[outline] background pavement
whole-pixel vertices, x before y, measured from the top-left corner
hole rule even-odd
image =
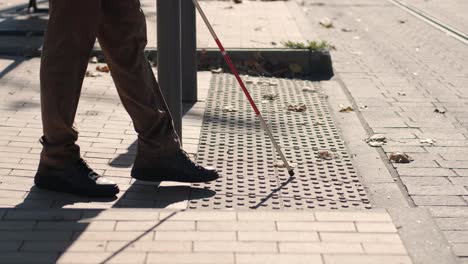
[[[387,0],[328,0],[324,1],[254,2],[234,3],[210,1],[202,2],[222,41],[229,47],[269,47],[284,40],[326,40],[337,48],[332,54],[336,76],[330,81],[319,83],[324,93],[329,95],[330,111],[351,156],[355,167],[372,205],[379,210],[320,212],[308,209],[300,215],[282,210],[268,211],[266,220],[262,212],[246,212],[253,215],[243,219],[244,212],[206,211],[186,212],[172,211],[187,208],[189,195],[195,187],[170,183],[156,186],[133,182],[128,176],[134,152],[135,133],[129,118],[121,106],[109,75],[85,79],[77,118],[83,155],[96,170],[118,182],[123,190],[116,201],[94,201],[61,194],[40,191],[31,186],[41,145],[37,142],[41,132],[39,108],[38,58],[3,57],[0,61],[0,208],[0,251],[5,251],[3,262],[28,262],[32,259],[49,263],[60,257],[62,263],[85,261],[101,263],[113,255],[111,262],[151,262],[162,259],[166,262],[208,262],[214,260],[241,263],[253,263],[261,261],[284,263],[436,263],[468,263],[468,159],[468,103],[467,98],[468,71],[465,65],[468,54],[466,44],[442,32]],[[187,110],[184,120],[184,147],[194,155],[197,151],[211,73],[199,73],[200,101]],[[455,0],[443,2],[411,0],[406,2],[466,33],[466,19],[455,14],[468,13],[465,4]],[[0,50],[23,43],[40,48],[41,39],[36,37],[12,38],[1,36]],[[46,18],[43,14],[35,18],[14,14],[0,11],[0,28],[13,20],[42,23]],[[393,151],[404,151],[415,159],[408,164],[390,164],[387,156]],[[363,140],[375,133],[383,133],[389,140],[382,148],[370,148]],[[206,30],[200,24],[198,43],[203,47],[211,45]],[[149,24],[154,24],[150,1],[143,1]],[[351,113],[341,113],[339,104],[349,104],[356,110]],[[326,28],[318,24],[324,18],[329,18],[335,27]],[[214,194],[201,187],[201,201]],[[0,5],[9,9],[20,1],[12,0]],[[161,220],[171,223],[168,233],[163,233],[164,225]],[[166,258],[169,252],[178,252],[179,258]],[[426,138],[436,140],[433,144],[421,143]],[[162,216],[178,212],[167,221]],[[435,108],[445,110],[446,114],[434,113]],[[159,239],[166,241],[175,239],[184,241],[164,242],[165,249]],[[149,35],[156,35],[149,27]],[[224,252],[213,252],[222,247]]]

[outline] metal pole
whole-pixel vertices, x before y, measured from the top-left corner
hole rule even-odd
[[[196,39],[196,12],[194,4],[191,0],[181,0],[181,12],[182,58],[182,87],[182,98],[183,102],[188,102],[192,103],[197,101],[197,62]]]
[[[180,0],[157,0],[157,40],[158,54],[157,58],[158,72],[158,79],[162,93],[167,103],[173,118],[175,129],[182,140],[182,77],[181,54],[181,11]]]

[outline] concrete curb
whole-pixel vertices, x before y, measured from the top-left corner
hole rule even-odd
[[[227,48],[226,50],[234,62],[261,58],[269,63],[273,65],[288,65],[293,63],[301,66],[303,70],[302,76],[292,75],[289,77],[308,77],[316,79],[327,80],[334,76],[330,52],[326,51],[313,51],[306,49],[267,48],[261,49],[239,48]],[[221,68],[229,70],[219,50],[214,48],[197,48],[198,68],[199,71],[215,68]],[[157,60],[157,48],[147,48],[146,53],[149,59],[155,63]],[[93,56],[102,56],[102,51],[98,49],[93,49]]]
[[[267,48],[262,49],[232,48],[227,50],[233,61],[245,61],[251,59],[257,60],[261,58],[272,65],[282,65],[287,68],[287,66],[293,63],[301,66],[302,70],[301,74],[286,73],[282,77],[309,78],[323,80],[328,80],[334,75],[330,51],[313,51],[306,49]],[[15,42],[9,47],[2,47],[1,55],[6,56],[41,57],[42,48],[40,43],[42,43],[42,38],[32,35],[27,37],[27,41],[17,46]],[[227,70],[227,66],[223,60],[222,56],[218,49],[210,48],[200,48],[197,50],[198,64],[198,70],[208,70],[214,68],[223,68]],[[156,62],[157,58],[157,49],[154,47],[148,47],[145,52],[151,61]],[[103,57],[102,50],[96,47],[92,52],[92,56]]]

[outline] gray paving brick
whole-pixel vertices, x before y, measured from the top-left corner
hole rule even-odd
[[[443,231],[443,232],[446,236],[449,242],[454,243],[468,243],[468,231]]]
[[[429,209],[434,216],[437,217],[454,217],[459,218],[468,217],[468,208],[464,207],[439,207],[433,206],[435,207],[430,207]]]
[[[116,232],[114,231],[85,231],[83,232],[75,232],[73,236],[73,240],[90,241],[104,241],[102,240],[111,241],[131,241],[138,238],[141,241],[145,241],[152,240],[154,236],[152,232],[145,234],[141,232],[125,231]],[[139,236],[144,235],[141,237]]]
[[[440,195],[444,196],[457,195],[467,195],[468,191],[462,186],[447,185],[445,186],[426,186],[408,185],[407,187],[409,195]]]
[[[147,263],[151,264],[152,263],[185,263],[189,264],[193,263],[193,264],[197,263],[216,264],[220,263],[221,264],[231,264],[235,263],[234,260],[234,255],[231,253],[180,253],[176,254],[170,253],[148,253]]]
[[[232,241],[236,240],[236,233],[231,231],[155,231],[155,240],[174,241]]]
[[[468,243],[455,243],[452,245],[452,249],[457,256],[464,257],[468,257]]]
[[[55,210],[51,209],[46,211],[42,210],[9,210],[4,219],[9,220],[51,220],[55,221],[62,220],[77,220],[81,218],[81,211],[77,210],[73,211],[69,210],[59,210],[61,209]]]
[[[368,222],[370,223],[362,222],[357,222],[356,225],[358,232],[365,233],[396,233],[397,231],[393,224],[394,223],[382,223]]]
[[[275,222],[271,221],[197,221],[197,230],[204,231],[236,231],[240,230],[247,231],[272,231],[276,230]]]
[[[355,233],[356,229],[353,222],[288,222],[278,221],[277,226],[279,231],[338,231],[345,232],[347,231]]]
[[[451,230],[468,231],[468,215],[467,217],[449,218],[435,218],[435,220],[441,230]]]
[[[424,177],[418,176],[401,176],[400,178],[405,185],[429,186],[444,185],[450,185],[452,184],[448,179],[447,177],[436,177],[426,176],[428,177],[422,176]]]
[[[71,242],[59,241],[54,242],[48,241],[26,241],[21,247],[21,251],[25,252],[65,252],[63,251],[70,252],[104,252],[107,242],[105,241],[75,241]]]
[[[311,231],[303,232],[290,232],[286,231],[278,232],[272,232],[266,231],[262,232],[244,231],[238,231],[238,240],[241,241],[317,241],[319,240],[317,232],[309,232]]]
[[[177,252],[177,254],[184,252],[191,252],[193,247],[191,241],[137,241],[130,244],[127,242],[110,241],[106,247],[106,251],[114,252],[125,247],[125,252]]]
[[[72,231],[38,231],[18,230],[13,231],[0,231],[0,241],[20,241],[24,240],[41,241],[70,241],[72,237]]]
[[[402,244],[397,244],[377,243],[362,243],[365,253],[370,254],[400,255],[404,255],[408,253],[407,252],[405,248]]]
[[[448,169],[444,168],[397,168],[397,170],[400,175],[411,176],[433,176],[437,177],[438,176],[455,176],[454,172]]]
[[[313,213],[307,212],[285,212],[281,214],[278,214],[274,212],[250,211],[241,211],[237,213],[238,220],[244,221],[266,221],[264,220],[273,221],[314,221],[315,217]]]
[[[334,211],[321,211],[315,213],[318,221],[354,221],[377,222],[390,222],[392,221],[390,217],[387,212],[380,210],[373,211],[368,211],[348,212],[340,211],[342,212]]]
[[[20,248],[21,244],[21,241],[1,241],[0,244],[0,252],[16,251]]]
[[[392,234],[370,233],[347,233],[337,232],[333,233],[329,232],[320,232],[320,237],[322,241],[327,242],[364,242],[387,243],[401,243],[400,237],[396,234]]]
[[[191,231],[195,230],[195,221],[167,221],[163,222],[155,221],[118,221],[116,227],[116,231],[144,231],[149,229],[160,230],[186,231]]]
[[[396,264],[411,264],[412,262],[410,258],[406,256],[384,256],[362,255],[324,255],[325,263],[328,264],[339,264],[343,263],[352,264],[373,264],[377,263]]]
[[[0,221],[0,230],[5,230],[9,231],[14,230],[32,230],[35,225],[35,221]],[[1,216],[1,211],[0,214]]]
[[[67,263],[85,264],[92,263],[104,263],[102,262],[109,263],[145,263],[146,253],[136,253],[122,252],[115,255],[111,252],[107,253],[103,253],[95,252],[91,254],[83,252],[66,252],[60,256],[57,262],[58,264]],[[108,261],[105,260],[109,258],[111,259]]]
[[[81,231],[85,230],[90,231],[110,231],[114,230],[116,223],[115,221],[97,221],[93,222],[79,221],[38,221],[35,229],[42,230],[60,230]]]
[[[285,255],[271,254],[256,254],[236,253],[236,263],[240,264],[255,263],[265,263],[276,264],[276,263],[280,264],[284,263],[305,264],[323,264],[322,260],[319,254],[289,254]]]
[[[413,195],[412,198],[415,204],[419,206],[426,206],[430,205],[439,206],[461,206],[466,205],[466,202],[459,196],[443,196],[439,195],[435,196],[417,196]]]
[[[231,241],[227,242],[223,241],[195,241],[193,245],[194,252],[242,252],[263,253],[267,253],[269,252],[274,253],[278,253],[278,248],[276,242],[262,242],[240,241]]]
[[[56,260],[58,256],[58,254],[54,253],[53,254],[47,253],[36,253],[16,252],[4,252],[6,253],[2,253],[2,255],[0,259],[0,263],[55,263]]]
[[[442,160],[437,162],[442,166],[440,167],[448,168],[465,169],[467,169],[468,167],[468,161],[459,161],[461,160],[453,161],[446,161]]]
[[[309,242],[305,243],[291,242],[279,242],[279,251],[283,253],[315,253],[319,254],[334,253],[338,254],[349,253],[353,253],[360,254],[364,253],[363,249],[360,243],[343,243],[335,242],[337,243],[331,242]]]

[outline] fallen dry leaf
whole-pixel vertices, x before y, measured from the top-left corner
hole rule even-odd
[[[223,108],[222,111],[225,112],[237,112],[238,110],[232,106],[227,106]]]
[[[280,161],[277,161],[273,163],[273,166],[276,168],[286,168],[286,166],[284,162]],[[298,165],[294,163],[289,163],[289,166],[291,167],[295,167]]]
[[[109,67],[106,65],[102,66],[97,66],[96,69],[97,71],[102,72],[109,73],[110,71]]]
[[[221,68],[216,68],[218,69],[213,69],[212,68],[211,73],[218,74],[223,72],[223,69]]]
[[[270,101],[273,101],[278,98],[278,94],[273,94],[273,93],[271,94],[265,94],[263,95],[263,99]]]
[[[420,142],[422,144],[436,145],[435,144],[436,142],[437,141],[429,138],[425,139],[421,139]]]
[[[313,93],[317,92],[317,90],[313,88],[307,86],[303,88],[302,91],[305,92],[309,92]]]
[[[97,72],[91,71],[86,71],[86,72],[85,76],[88,77],[98,77],[103,75]]]
[[[398,95],[401,96],[406,96],[406,93],[404,92],[398,92]]]
[[[243,2],[242,0],[234,0],[234,3],[239,4]]]
[[[340,105],[340,109],[339,112],[351,112],[355,110],[350,106],[348,106]]]
[[[408,20],[401,19],[397,21],[401,24],[405,24],[407,21]]]
[[[370,137],[371,138],[366,139],[366,141],[370,146],[375,147],[379,147],[383,145],[387,142],[387,138],[385,136],[378,134],[376,134]]]
[[[391,153],[389,159],[390,157],[390,161],[394,163],[409,163],[414,160],[406,154],[401,152],[393,152],[395,153]]]
[[[326,28],[333,28],[333,22],[328,18],[324,18],[320,20],[319,23],[321,25]]]
[[[342,28],[341,31],[344,32],[352,32],[355,30],[347,28]]]
[[[446,110],[442,108],[436,108],[434,111],[435,113],[444,114],[446,113]]]
[[[327,150],[322,150],[318,152],[319,156],[320,159],[329,160],[331,160],[335,158],[335,155],[331,152]]]
[[[289,111],[298,112],[302,112],[306,111],[307,108],[305,104],[301,103],[294,105],[288,105],[288,109]]]

